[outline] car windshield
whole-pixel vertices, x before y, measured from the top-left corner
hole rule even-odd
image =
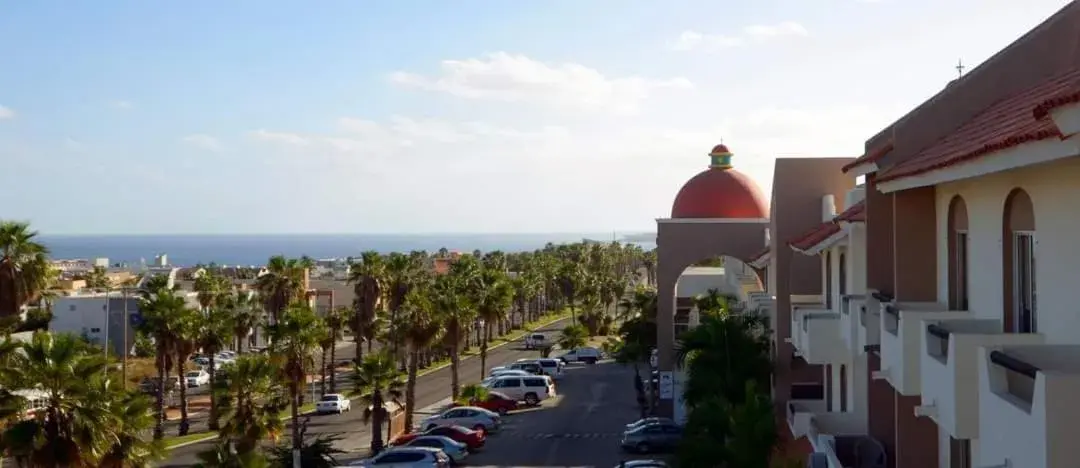
[[[198,372],[189,372],[188,374],[187,372],[187,377],[192,378],[196,378],[200,376],[200,373]]]
[[[336,395],[324,395],[321,399],[321,401],[325,402],[329,402],[338,401],[339,397]]]

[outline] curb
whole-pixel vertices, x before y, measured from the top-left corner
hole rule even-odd
[[[174,445],[165,448],[166,452],[176,449],[198,444],[219,438],[219,434],[207,434],[205,438],[200,438]],[[451,366],[450,362],[436,367],[430,368],[418,373],[417,377],[427,375],[449,367]],[[533,330],[544,328],[561,321],[570,319],[570,317],[564,317],[543,323],[533,328]],[[488,351],[505,346],[517,340],[510,340],[488,347]],[[479,354],[463,357],[459,362],[474,358],[478,358]],[[315,413],[315,410],[300,413],[301,416]],[[280,419],[291,419],[291,415]]]

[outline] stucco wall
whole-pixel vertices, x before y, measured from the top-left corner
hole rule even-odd
[[[1003,213],[1007,195],[1015,188],[1023,188],[1031,198],[1035,214],[1036,232],[1036,282],[1038,331],[1045,334],[1050,343],[1080,343],[1080,314],[1075,314],[1075,292],[1080,282],[1080,207],[1080,157],[938,186],[936,192],[937,236],[938,300],[946,304],[948,297],[948,262],[947,239],[949,203],[954,195],[962,196],[967,206],[969,233],[969,308],[977,317],[1002,318],[1005,309],[1002,291],[1003,263],[1002,255]]]

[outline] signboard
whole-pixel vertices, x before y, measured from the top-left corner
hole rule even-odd
[[[674,394],[674,380],[672,371],[661,371],[659,374],[659,397],[663,400],[669,400],[673,398]]]

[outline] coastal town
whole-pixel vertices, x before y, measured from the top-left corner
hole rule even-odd
[[[1073,206],[1080,196],[1080,1],[1072,1],[976,67],[957,66],[958,75],[888,124],[850,142],[850,157],[771,156],[771,183],[752,178],[735,139],[719,139],[692,155],[701,165],[665,198],[671,209],[655,219],[655,231],[602,241],[548,242],[526,250],[358,250],[323,259],[269,252],[261,265],[171,264],[168,252],[145,252],[153,259],[55,258],[34,221],[0,220],[0,462],[23,467],[385,467],[986,468],[1076,468],[1080,455],[1070,424],[1080,417],[1080,327],[1073,303],[1080,265],[1080,217]]]

